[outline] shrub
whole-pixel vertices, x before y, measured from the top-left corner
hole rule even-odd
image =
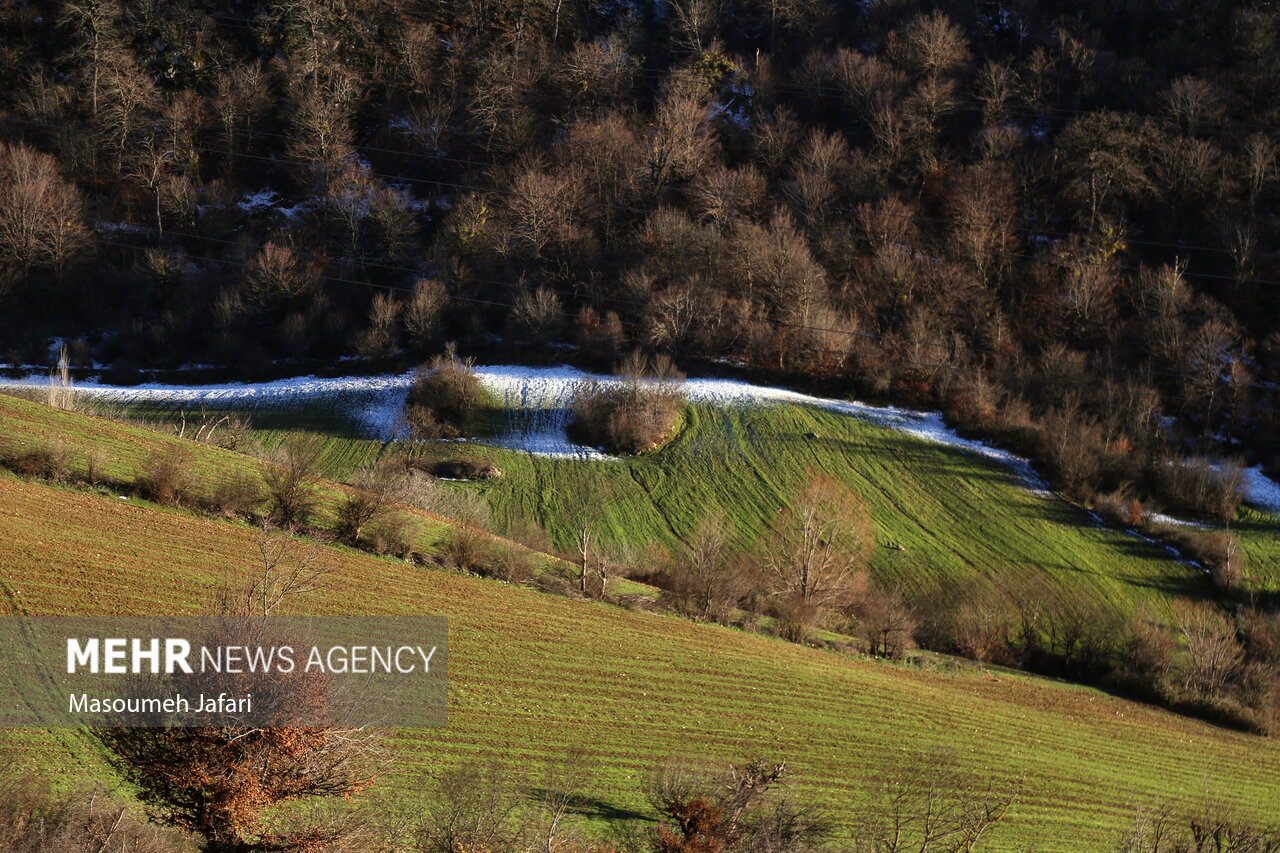
[[[1095,419],[1082,413],[1073,400],[1062,408],[1053,410],[1046,415],[1040,428],[1037,457],[1044,460],[1053,477],[1070,497],[1082,501],[1094,494],[1103,475],[1106,458],[1106,443],[1103,430]]]
[[[237,472],[223,478],[216,485],[210,498],[210,510],[228,518],[250,516],[256,506],[262,499],[262,491],[258,480],[245,472]]]
[[[1137,527],[1142,524],[1144,517],[1144,510],[1141,502],[1132,493],[1130,487],[1124,487],[1113,492],[1096,494],[1092,502],[1096,512],[1107,521],[1122,526]]]
[[[895,590],[882,590],[871,588],[856,608],[859,624],[859,635],[867,643],[870,654],[900,659],[913,644],[913,638],[916,625],[915,619],[903,596]]]
[[[107,479],[106,471],[109,461],[107,454],[101,448],[93,447],[85,455],[85,478],[88,483],[93,486],[103,485]]]
[[[270,516],[272,523],[285,528],[294,528],[308,523],[318,504],[319,468],[320,457],[324,444],[316,437],[289,440],[261,464],[260,472],[271,505]]]
[[[439,551],[441,559],[446,567],[473,574],[484,575],[495,560],[496,552],[492,538],[482,531],[470,526],[460,525],[452,530],[441,543]]]
[[[1126,688],[1144,697],[1166,702],[1169,694],[1168,676],[1173,666],[1177,645],[1176,638],[1159,624],[1140,614],[1130,617],[1123,629],[1119,665],[1115,675]]]
[[[1152,479],[1159,498],[1174,510],[1188,513],[1194,516],[1226,521],[1233,519],[1243,499],[1244,475],[1240,465],[1198,457],[1190,459],[1163,458],[1155,463]]]
[[[135,482],[136,489],[145,498],[160,504],[179,505],[186,501],[192,488],[192,480],[190,472],[191,456],[184,449],[172,448],[152,454],[144,464],[143,471]]]
[[[955,642],[961,655],[980,662],[1002,662],[1010,657],[1008,639],[1012,630],[1013,615],[1007,602],[994,590],[989,588],[976,598],[962,600],[955,613]]]
[[[65,444],[57,440],[34,444],[26,448],[6,451],[4,455],[4,465],[19,475],[31,479],[41,479],[51,483],[61,483],[67,479],[71,471],[71,451]]]
[[[0,811],[0,843],[8,853],[80,853],[84,851],[128,850],[134,853],[174,853],[190,849],[189,840],[180,833],[154,826],[103,790],[86,788],[61,796],[55,795],[43,780],[6,774],[7,778],[0,780],[0,792],[4,794]]]
[[[1243,582],[1241,554],[1237,538],[1234,533],[1217,531],[1203,531],[1186,528],[1164,528],[1162,536],[1173,543],[1184,556],[1199,563],[1209,570],[1216,587],[1223,592],[1232,593],[1240,591]]]
[[[618,368],[619,380],[612,384],[593,383],[576,395],[571,408],[570,433],[581,442],[619,454],[636,454],[652,449],[669,434],[679,413],[682,396],[679,386],[684,377],[664,356],[651,362],[636,352]]]
[[[490,577],[510,583],[525,583],[535,575],[533,560],[528,552],[517,548],[504,548],[494,547],[491,552],[489,564],[479,567],[476,573],[486,577]]]
[[[790,642],[803,643],[807,638],[809,630],[817,618],[818,607],[798,594],[794,594],[780,599],[772,606],[772,614],[777,620],[777,635]]]
[[[420,441],[473,435],[475,408],[481,397],[482,390],[471,360],[459,360],[454,345],[450,343],[444,353],[437,356],[418,370],[406,402],[406,414],[415,438]]]
[[[489,505],[483,496],[473,491],[453,488],[441,484],[424,472],[415,470],[410,472],[404,487],[404,501],[416,508],[479,528],[487,528],[490,520]]]
[[[418,534],[418,528],[413,517],[405,512],[389,508],[387,511],[380,513],[369,523],[357,543],[359,547],[379,555],[389,555],[406,559],[412,554],[414,544]]]
[[[406,495],[407,470],[401,457],[387,457],[359,471],[353,481],[354,489],[346,494],[337,511],[337,524],[335,532],[340,540],[351,545],[358,545],[366,528],[383,521],[391,522],[391,516],[397,514],[393,507],[394,502],[402,500]],[[386,534],[394,528],[405,528],[405,524],[387,523],[382,533]],[[403,540],[404,536],[392,535],[384,544],[390,545],[392,540]]]

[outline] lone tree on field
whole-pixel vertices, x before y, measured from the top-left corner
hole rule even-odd
[[[138,788],[140,798],[156,821],[201,835],[206,853],[250,853],[254,851],[318,850],[341,839],[354,827],[318,823],[282,830],[266,825],[263,814],[273,806],[305,798],[350,796],[372,781],[365,775],[372,740],[367,732],[317,723],[332,700],[332,683],[327,673],[298,674],[289,679],[287,695],[269,674],[222,675],[199,689],[253,694],[255,710],[265,706],[272,726],[253,725],[233,720],[203,727],[113,728],[98,732],[123,776]],[[316,589],[326,571],[315,563],[315,550],[299,552],[297,543],[288,535],[264,533],[259,549],[261,561],[243,590],[219,596],[205,644],[279,646],[297,643],[274,623],[275,610],[286,599]]]
[[[773,580],[775,592],[813,607],[841,607],[850,605],[865,592],[867,584],[865,569],[874,551],[875,543],[871,518],[862,500],[842,483],[824,475],[815,475],[796,500],[779,512],[772,525],[764,557],[764,563]]]

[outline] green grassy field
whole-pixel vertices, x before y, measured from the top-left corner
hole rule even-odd
[[[599,801],[587,812],[600,830],[616,818],[652,819],[640,788],[649,771],[675,753],[723,761],[761,755],[785,758],[797,774],[797,791],[821,802],[843,826],[892,768],[920,751],[952,754],[975,778],[1027,776],[1026,796],[998,837],[997,849],[1090,850],[1111,848],[1137,806],[1162,801],[1190,803],[1209,789],[1244,814],[1268,818],[1280,796],[1280,743],[1228,731],[1093,690],[1010,672],[943,666],[945,673],[859,660],[735,631],[467,578],[334,549],[335,584],[323,594],[329,605],[390,613],[425,608],[451,617],[450,727],[389,733],[398,765],[383,787],[407,792],[444,766],[491,757],[536,770],[580,745],[600,761]],[[485,451],[506,473],[499,482],[447,484],[485,495],[500,525],[535,518],[565,545],[586,495],[596,495],[608,536],[619,543],[679,543],[706,512],[719,509],[732,519],[739,544],[749,544],[813,470],[839,477],[862,495],[872,511],[881,545],[874,570],[919,592],[978,579],[1012,591],[1037,576],[1062,585],[1085,584],[1122,609],[1208,591],[1198,571],[1170,559],[1160,547],[1094,524],[1085,512],[1022,489],[1006,469],[976,456],[823,410],[794,406],[724,409],[698,405],[687,410],[681,432],[656,453],[624,461],[581,463],[492,448]],[[0,575],[10,605],[32,614],[92,610],[139,612],[198,606],[225,577],[250,565],[256,533],[247,527],[118,499],[20,482],[6,475],[0,481]],[[128,481],[151,455],[182,443],[204,482],[256,470],[258,462],[240,454],[0,395],[0,437],[18,445],[58,439],[81,458],[100,450],[109,475]],[[76,732],[24,734],[19,747],[70,777],[107,773],[93,742]],[[326,438],[330,475],[342,477],[387,449],[343,427],[333,412]],[[1273,566],[1280,538],[1274,518],[1246,509],[1236,523],[1252,567]],[[274,423],[255,415],[255,438],[277,443],[316,423],[297,410],[282,410]],[[424,549],[449,529],[445,520],[426,518]],[[329,485],[330,504],[342,487]]]
[[[854,659],[722,628],[587,602],[329,549],[332,580],[320,599],[329,607],[385,614],[429,609],[451,619],[449,727],[390,732],[396,765],[382,780],[386,790],[411,791],[442,768],[479,757],[536,772],[574,746],[584,747],[598,762],[597,800],[587,811],[598,827],[621,816],[652,818],[640,788],[649,771],[675,753],[726,761],[756,755],[784,757],[796,775],[796,793],[821,803],[846,829],[858,806],[896,766],[919,751],[949,753],[975,778],[1026,776],[1026,795],[995,839],[995,849],[1096,850],[1112,846],[1137,806],[1158,801],[1189,803],[1210,789],[1244,815],[1267,816],[1280,796],[1280,745],[1081,688],[1004,672],[966,670],[945,674]],[[201,606],[224,580],[248,569],[257,539],[252,529],[5,478],[0,478],[0,580],[11,606],[31,616],[68,611],[147,613]],[[33,736],[29,743],[44,767],[103,775],[103,761],[83,737],[64,732]]]
[[[1176,596],[1204,596],[1211,590],[1202,572],[1172,558],[1163,547],[1099,524],[1088,514],[1064,502],[1034,495],[1017,483],[1007,468],[966,451],[920,440],[885,427],[815,407],[784,405],[744,408],[700,404],[687,407],[679,433],[657,451],[638,458],[591,463],[543,457],[516,450],[470,446],[463,451],[490,457],[507,475],[497,482],[448,484],[448,488],[480,492],[489,503],[497,531],[515,529],[532,520],[546,528],[556,548],[569,549],[585,503],[602,506],[600,525],[604,541],[638,552],[650,543],[677,547],[707,513],[721,511],[729,519],[737,546],[748,547],[761,535],[778,510],[815,471],[839,478],[865,499],[873,515],[880,547],[871,567],[877,576],[916,595],[947,595],[970,584],[989,584],[1009,594],[1033,580],[1090,590],[1125,614],[1141,604],[1158,613]],[[324,404],[283,402],[275,410],[260,403],[253,413],[253,438],[267,448],[303,431],[324,436],[327,472],[340,480],[387,450],[381,443],[362,436],[338,399]],[[1271,516],[1245,510],[1238,528],[1248,561],[1247,571],[1266,590],[1280,590],[1280,524]],[[173,419],[173,406],[130,404],[128,415]],[[363,402],[353,397],[344,404],[354,407]]]
[[[679,545],[707,512],[721,511],[732,521],[738,544],[745,547],[762,534],[777,510],[815,472],[835,476],[864,498],[874,518],[879,549],[872,566],[878,576],[918,594],[937,594],[974,581],[1016,591],[1032,577],[1065,586],[1086,586],[1124,611],[1146,602],[1160,607],[1173,596],[1203,595],[1208,588],[1200,571],[1172,559],[1162,547],[1096,524],[1088,514],[1062,501],[1036,496],[1018,484],[1007,468],[962,450],[923,441],[883,427],[820,409],[790,405],[748,409],[690,406],[684,431],[660,451],[634,459],[586,464],[497,449],[488,452],[507,475],[499,482],[462,486],[483,491],[500,522],[513,523],[524,515],[545,524],[557,544],[567,547],[581,510],[576,503],[583,494],[603,496],[605,536],[618,543]],[[1269,559],[1270,551],[1258,548],[1258,561]]]

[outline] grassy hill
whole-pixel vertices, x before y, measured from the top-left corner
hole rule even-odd
[[[844,824],[892,769],[917,752],[951,752],[964,769],[981,777],[1026,775],[1026,795],[996,839],[999,849],[1099,850],[1111,846],[1137,806],[1161,800],[1190,803],[1207,789],[1246,815],[1267,816],[1280,796],[1280,744],[1214,727],[1088,689],[1011,673],[959,669],[943,673],[853,659],[722,628],[551,595],[335,549],[325,549],[334,571],[322,605],[390,614],[428,609],[450,618],[450,726],[391,733],[397,763],[385,786],[408,791],[442,768],[477,757],[536,768],[575,746],[585,747],[601,764],[595,820],[651,816],[640,789],[649,770],[673,753],[727,760],[761,754],[785,758],[797,774],[797,791],[822,803]],[[250,528],[102,496],[28,483],[0,476],[0,579],[11,608],[30,615],[94,610],[138,614],[201,606],[224,580],[249,568],[257,537]],[[0,397],[5,436],[58,430],[72,443],[101,441],[122,459],[135,457],[160,436]],[[43,765],[103,774],[102,759],[80,735],[63,732],[28,736]],[[225,452],[194,447],[209,476],[224,464],[251,464]],[[977,483],[999,483],[995,472],[978,468]]]
[[[1126,615],[1141,604],[1157,614],[1175,597],[1209,595],[1210,587],[1202,571],[1177,560],[1161,545],[1098,523],[1095,517],[1067,503],[1028,492],[1006,466],[961,449],[925,441],[892,428],[814,406],[787,404],[745,407],[697,403],[687,408],[677,435],[657,451],[641,457],[600,463],[551,458],[499,447],[468,448],[493,460],[507,475],[497,482],[447,484],[448,488],[478,492],[490,503],[497,529],[514,529],[531,520],[546,527],[555,546],[570,550],[582,502],[602,505],[601,528],[605,541],[638,549],[654,541],[672,547],[686,538],[705,514],[719,510],[730,520],[737,546],[749,546],[813,471],[843,480],[869,504],[881,546],[871,567],[878,576],[917,594],[946,595],[968,584],[989,584],[1009,594],[1032,582],[1090,590]],[[253,436],[267,447],[300,433],[320,434],[327,443],[325,461],[331,475],[342,479],[383,452],[383,443],[365,437],[346,413],[368,401],[355,391],[320,401],[265,397],[253,408]],[[1280,591],[1280,522],[1271,516],[1245,509],[1237,528],[1246,558],[1246,572],[1265,590]],[[178,405],[154,401],[130,404],[124,411],[131,416],[172,420]]]

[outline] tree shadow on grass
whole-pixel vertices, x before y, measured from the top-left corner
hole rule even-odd
[[[655,816],[620,807],[596,797],[580,797],[568,808],[568,812],[579,817],[604,820],[609,822],[630,821],[638,821],[648,823],[656,822]],[[551,793],[541,786],[535,786],[528,789],[530,798],[534,802],[538,802]]]

